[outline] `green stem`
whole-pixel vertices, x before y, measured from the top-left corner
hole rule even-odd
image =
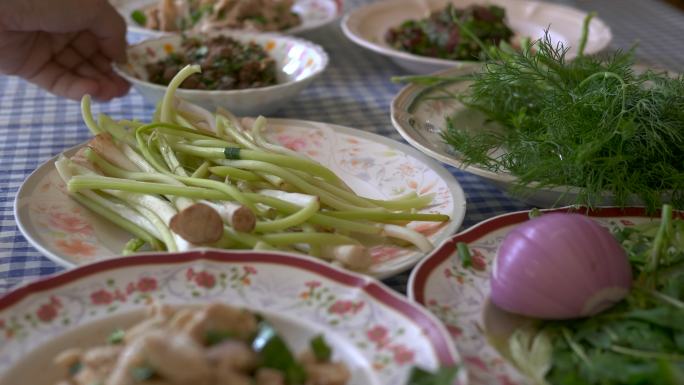
[[[335,245],[360,244],[360,242],[352,238],[338,234],[326,233],[318,233],[300,232],[294,233],[289,232],[285,233],[278,233],[264,234],[261,238],[268,243],[277,246],[284,245],[284,246],[298,243],[302,243],[322,245]]]
[[[610,348],[613,352],[634,357],[645,359],[651,359],[672,361],[679,362],[684,362],[684,355],[676,354],[670,354],[659,352],[646,351],[629,348],[618,345],[612,345]]]
[[[158,240],[144,229],[132,222],[120,216],[114,211],[79,193],[70,194],[70,197],[97,214],[103,217],[147,243],[155,250],[162,250],[162,246]]]
[[[421,221],[442,222],[450,220],[449,215],[439,214],[405,213],[396,213],[392,212],[382,213],[361,212],[353,211],[325,211],[324,213],[329,216],[338,218],[354,220],[385,221]]]
[[[332,229],[336,229],[351,232],[366,234],[372,234],[376,235],[382,233],[382,227],[371,225],[366,223],[353,221],[331,217],[325,213],[315,213],[309,220],[310,223]],[[277,198],[267,196],[254,193],[245,193],[246,196],[253,201],[267,205],[287,214],[291,214],[301,209],[296,205]]]
[[[584,19],[582,27],[582,32],[579,43],[578,50],[578,57],[584,56],[584,52],[588,38],[589,34],[589,28],[591,19],[596,16],[596,12],[589,12]]]
[[[254,231],[263,233],[268,232],[273,232],[282,231],[286,229],[300,225],[310,219],[320,208],[320,202],[316,199],[312,199],[311,202],[300,210],[286,217],[266,222],[264,221],[258,221],[255,226]]]
[[[228,166],[214,166],[209,168],[209,170],[212,174],[223,177],[228,177],[248,181],[253,182],[262,181],[263,179],[256,174],[252,172]]]
[[[166,195],[172,195],[198,199],[219,200],[225,200],[230,198],[230,195],[219,191],[203,188],[184,186],[177,186],[161,183],[144,182],[101,176],[94,176],[76,175],[70,179],[67,185],[70,192],[76,192],[86,189],[93,189],[126,191],[145,194]]]

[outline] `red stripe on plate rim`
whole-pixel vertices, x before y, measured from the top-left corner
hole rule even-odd
[[[317,274],[341,284],[362,289],[371,297],[398,312],[422,330],[432,345],[439,361],[443,365],[453,365],[459,362],[456,351],[446,330],[436,318],[421,306],[394,292],[375,279],[350,272],[302,257],[285,254],[262,252],[234,252],[206,249],[175,253],[153,253],[109,259],[82,266],[26,284],[0,297],[0,311],[6,310],[18,302],[32,295],[47,292],[52,289],[104,272],[138,266],[180,264],[202,260],[216,262],[247,263],[267,263],[297,268]]]

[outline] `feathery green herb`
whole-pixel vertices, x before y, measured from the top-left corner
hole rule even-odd
[[[454,117],[448,117],[443,139],[461,154],[466,164],[475,164],[494,172],[509,172],[517,177],[516,186],[541,188],[556,186],[573,186],[579,189],[579,203],[594,205],[601,204],[603,192],[611,192],[616,205],[627,205],[632,197],[637,197],[651,209],[659,208],[663,199],[670,200],[676,208],[684,208],[684,76],[675,77],[650,70],[637,73],[633,50],[616,53],[609,57],[586,56],[582,55],[571,61],[566,58],[569,49],[561,44],[554,44],[547,33],[545,37],[520,50],[493,48],[489,50],[490,59],[480,72],[464,78],[414,77],[407,79],[436,88],[453,81],[471,80],[467,93],[454,96],[467,107],[482,112],[495,129],[469,132],[460,129]],[[492,156],[493,150],[504,149],[502,155]]]

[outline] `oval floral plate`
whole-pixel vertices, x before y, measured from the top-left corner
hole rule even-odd
[[[580,40],[583,22],[587,14],[577,9],[564,5],[538,1],[518,0],[385,0],[367,4],[351,11],[342,20],[343,31],[349,39],[360,46],[388,57],[404,69],[417,73],[428,73],[461,66],[471,66],[478,62],[461,60],[457,61],[417,55],[394,48],[385,39],[386,32],[406,21],[425,18],[430,11],[442,9],[450,2],[458,9],[474,4],[497,5],[506,9],[506,21],[517,37],[528,37],[534,40],[544,37],[547,28],[553,43],[561,43],[570,48],[567,59],[575,57],[577,53],[576,46]],[[612,39],[611,29],[601,20],[595,17],[590,22],[586,53],[595,53],[605,49]]]
[[[142,309],[154,302],[172,305],[188,305],[220,301],[262,313],[273,323],[294,350],[299,351],[303,342],[321,332],[333,346],[335,358],[343,361],[351,368],[352,378],[349,385],[396,385],[405,383],[411,367],[416,366],[429,370],[461,363],[444,327],[433,315],[375,280],[309,259],[275,253],[248,253],[198,250],[184,253],[151,255],[110,260],[83,266],[20,288],[0,298],[0,380],[3,385],[26,383],[38,385],[55,384],[57,374],[52,367],[51,358],[64,348],[102,343],[112,331],[133,323],[122,319],[126,314],[139,315]]]
[[[411,222],[409,226],[422,233],[436,246],[457,231],[465,215],[465,197],[462,189],[453,176],[444,167],[410,147],[378,135],[336,125],[285,119],[270,119],[265,134],[269,140],[304,154],[330,168],[358,194],[371,198],[387,199],[414,191],[420,194],[435,193],[433,204],[421,211],[448,214],[452,220],[443,223],[425,222]],[[61,265],[70,267],[120,255],[121,251],[131,235],[84,208],[68,197],[64,184],[53,165],[56,157],[42,165],[29,176],[18,191],[15,204],[15,217],[20,230],[30,243],[49,258]],[[415,249],[378,245],[371,249],[374,262],[368,274],[382,278],[387,277],[408,269],[420,260],[425,254]],[[66,152],[76,152],[76,147]]]
[[[502,355],[493,345],[492,340],[500,340],[501,336],[511,332],[528,319],[496,310],[488,301],[490,289],[489,283],[490,271],[499,246],[508,232],[517,225],[529,219],[529,211],[521,211],[491,218],[453,236],[427,257],[412,271],[408,285],[408,296],[424,305],[444,323],[452,337],[466,365],[470,384],[505,385],[525,385],[529,382]],[[609,207],[590,210],[584,207],[571,206],[542,212],[574,212],[588,215],[606,228],[631,226],[653,220],[642,207],[619,208]],[[460,242],[466,243],[472,254],[472,267],[464,268],[458,257],[456,246]],[[485,333],[486,328],[495,329],[496,337]]]
[[[301,20],[301,24],[283,31],[273,31],[288,34],[297,34],[316,29],[330,23],[340,16],[342,12],[342,2],[337,0],[295,0],[292,10],[300,16]],[[150,36],[158,36],[168,34],[165,32],[142,27],[131,18],[131,13],[136,10],[141,10],[160,2],[157,0],[110,0],[110,2],[122,16],[125,20],[128,26],[129,31],[141,33]]]
[[[506,172],[494,172],[475,164],[465,164],[462,155],[455,149],[444,141],[442,134],[447,128],[447,117],[452,117],[456,129],[472,132],[496,129],[493,124],[488,124],[485,116],[478,111],[468,109],[453,96],[466,91],[470,82],[447,82],[442,88],[430,87],[417,84],[409,84],[396,95],[391,104],[391,118],[393,126],[407,142],[422,152],[437,160],[486,179],[501,189],[510,191],[524,201],[533,206],[546,208],[570,205],[577,203],[579,196],[577,188],[569,186],[546,187],[537,189],[519,186],[512,192],[518,177]],[[456,77],[468,74],[479,67],[467,67],[450,69],[436,73],[432,76]],[[603,205],[611,205],[610,194],[605,192]],[[640,201],[634,197],[628,204],[639,205]],[[499,155],[505,150],[496,150],[491,157]]]

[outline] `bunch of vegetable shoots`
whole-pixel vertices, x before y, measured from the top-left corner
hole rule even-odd
[[[183,68],[171,82],[151,122],[116,121],[102,114],[95,121],[87,97],[82,100],[82,116],[95,137],[72,158],[63,157],[56,162],[56,167],[74,199],[134,235],[123,252],[132,253],[146,246],[157,250],[178,251],[200,246],[222,248],[277,250],[307,254],[335,262],[354,270],[368,270],[372,263],[370,249],[362,240],[381,240],[427,252],[432,248],[430,241],[422,234],[405,225],[412,221],[447,221],[447,215],[416,212],[433,202],[433,194],[419,196],[414,192],[393,200],[376,200],[358,196],[328,168],[291,150],[268,142],[262,135],[267,121],[263,116],[251,121],[240,120],[227,111],[218,109],[215,114],[174,97],[175,90],[188,76],[200,71],[197,65]]]
[[[528,189],[567,186],[578,193],[578,203],[594,206],[602,203],[607,193],[615,204],[621,206],[640,201],[654,211],[666,200],[678,208],[684,208],[684,77],[651,70],[636,71],[633,51],[618,52],[609,57],[583,56],[590,16],[585,20],[578,58],[567,60],[568,48],[561,43],[554,44],[548,35],[519,49],[504,46],[488,48],[488,60],[477,74],[459,77],[420,76],[400,79],[430,85],[430,90],[439,89],[455,81],[470,81],[467,92],[459,95],[448,93],[448,98],[456,98],[468,108],[482,112],[493,128],[469,132],[459,128],[459,122],[452,117],[447,117],[447,128],[443,134],[444,140],[460,154],[465,164],[474,164],[491,171],[509,173],[517,177],[515,187],[520,194]]]

